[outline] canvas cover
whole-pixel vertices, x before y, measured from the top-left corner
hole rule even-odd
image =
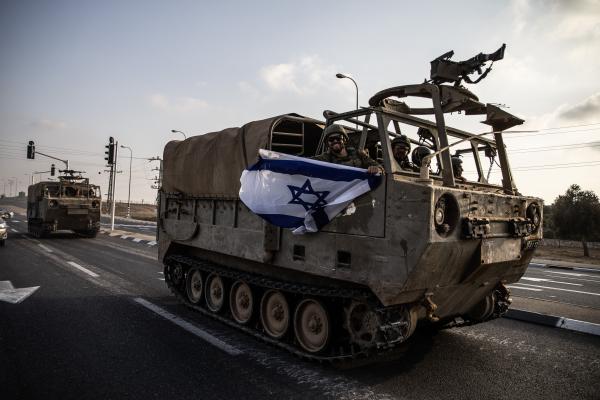
[[[189,196],[203,197],[208,196],[233,198],[238,197],[240,186],[240,177],[244,169],[258,161],[258,149],[267,148],[271,126],[286,115],[279,116],[248,123],[240,128],[229,128],[224,130],[191,137],[181,141],[171,141],[165,147],[163,155],[163,177],[162,188],[165,193],[183,193]]]

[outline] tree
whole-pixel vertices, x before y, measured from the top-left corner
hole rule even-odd
[[[572,240],[581,240],[583,247],[585,257],[589,257],[589,250],[587,245],[587,241],[595,241],[600,240],[600,202],[598,196],[592,191],[583,191],[579,185],[573,184],[569,188],[564,195],[558,196],[554,203],[553,210],[553,217],[554,227],[560,238]]]

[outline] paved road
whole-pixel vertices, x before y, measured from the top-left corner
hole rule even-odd
[[[573,270],[549,268],[531,263],[526,274],[516,283],[510,286],[512,291],[515,295],[546,300],[558,301],[584,307],[596,308],[600,310],[600,269],[577,269]]]
[[[504,319],[475,326],[449,330],[415,340],[409,353],[394,360],[351,370],[339,370],[299,360],[283,351],[264,344],[178,305],[165,287],[160,265],[156,260],[156,247],[104,235],[94,239],[79,238],[69,233],[62,233],[46,239],[36,240],[23,235],[25,224],[17,219],[9,222],[13,230],[5,248],[0,249],[0,281],[11,281],[15,288],[41,287],[19,304],[0,303],[0,386],[3,398],[60,399],[152,398],[205,399],[243,398],[264,399],[312,398],[371,399],[526,398],[530,399],[579,398],[597,399],[600,392],[600,339],[594,336]]]

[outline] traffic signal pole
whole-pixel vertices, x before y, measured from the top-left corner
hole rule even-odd
[[[111,165],[112,192],[111,213],[111,231],[115,230],[114,229],[115,209],[115,195],[116,177],[117,159],[118,145],[118,141],[114,142],[112,161],[114,162]]]

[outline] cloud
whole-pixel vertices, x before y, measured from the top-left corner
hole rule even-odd
[[[179,97],[171,99],[163,94],[156,93],[149,96],[149,102],[153,107],[163,111],[185,113],[204,109],[208,107],[208,103],[203,100],[191,97]]]
[[[558,112],[558,117],[565,120],[572,120],[581,121],[592,120],[596,121],[600,120],[600,92],[598,92],[585,99],[581,102],[572,106],[563,106]]]
[[[600,2],[596,0],[513,0],[512,4],[513,22],[514,30],[518,33],[529,31],[540,33],[546,33],[553,39],[569,41],[580,41],[592,45],[600,36]]]
[[[306,56],[299,59],[286,63],[268,65],[260,69],[260,77],[270,90],[276,92],[291,92],[300,95],[311,95],[328,85],[335,74],[335,67],[324,63],[318,56]]]
[[[54,130],[63,129],[67,127],[66,123],[62,121],[58,121],[46,119],[41,119],[39,120],[31,121],[29,125],[35,128],[39,128],[47,130]]]

